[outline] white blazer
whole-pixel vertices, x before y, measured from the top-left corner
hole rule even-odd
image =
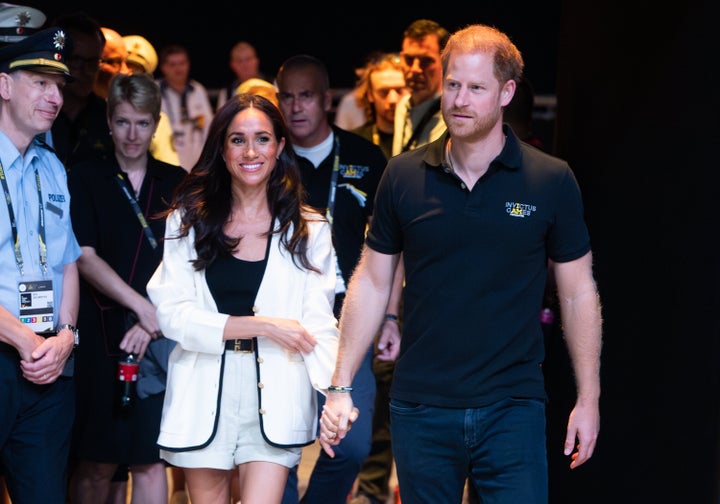
[[[321,274],[299,269],[279,241],[279,235],[273,235],[266,268],[257,296],[254,308],[257,315],[298,320],[318,341],[312,352],[305,354],[291,353],[265,337],[257,337],[256,354],[258,377],[260,426],[265,440],[271,445],[285,447],[304,446],[314,442],[317,425],[317,390],[325,393],[333,373],[338,347],[338,327],[333,312],[336,279],[334,255],[329,224],[321,216],[305,215],[309,220],[308,258]],[[177,342],[169,358],[167,385],[158,442],[160,448],[171,451],[183,451],[201,448],[210,443],[217,429],[220,395],[223,391],[222,375],[225,347],[223,331],[229,315],[219,313],[206,281],[204,270],[195,271],[190,261],[196,258],[193,229],[185,238],[177,239],[180,222],[179,210],[167,217],[163,260],[146,286],[149,297],[157,308],[157,319],[164,335]],[[224,393],[238,393],[237,389],[229,386]]]

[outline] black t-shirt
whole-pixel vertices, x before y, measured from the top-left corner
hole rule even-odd
[[[339,167],[333,216],[333,239],[343,277],[346,284],[359,259],[363,244],[367,224],[373,212],[375,192],[386,163],[385,157],[379,147],[360,136],[333,126],[333,131],[339,140]],[[335,156],[335,148],[329,155],[316,169],[309,160],[299,156],[302,180],[308,196],[307,203],[321,211],[324,215],[328,204],[331,181]]]
[[[567,163],[519,141],[507,127],[505,148],[471,190],[443,162],[447,133],[435,142],[390,159],[378,189],[374,218],[367,237],[368,247],[385,254],[403,253],[405,275],[403,333],[391,391],[392,398],[444,407],[480,407],[507,397],[546,398],[541,364],[545,356],[540,314],[547,274],[547,258],[557,262],[573,261],[591,250],[580,192],[575,178]]]

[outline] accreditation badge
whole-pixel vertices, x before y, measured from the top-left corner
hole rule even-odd
[[[18,285],[19,307],[20,320],[25,324],[34,332],[39,333],[53,330],[55,325],[54,320],[54,296],[52,280],[46,279],[34,281],[20,281]]]

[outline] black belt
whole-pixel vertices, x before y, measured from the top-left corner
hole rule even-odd
[[[226,340],[225,349],[237,352],[248,353],[254,352],[254,339],[235,339],[233,340]]]

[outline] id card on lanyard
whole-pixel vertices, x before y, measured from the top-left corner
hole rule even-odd
[[[52,330],[55,326],[54,321],[54,295],[52,285],[52,280],[27,281],[20,281],[18,284],[18,290],[20,313],[20,320],[30,328],[34,332],[39,333]]]

